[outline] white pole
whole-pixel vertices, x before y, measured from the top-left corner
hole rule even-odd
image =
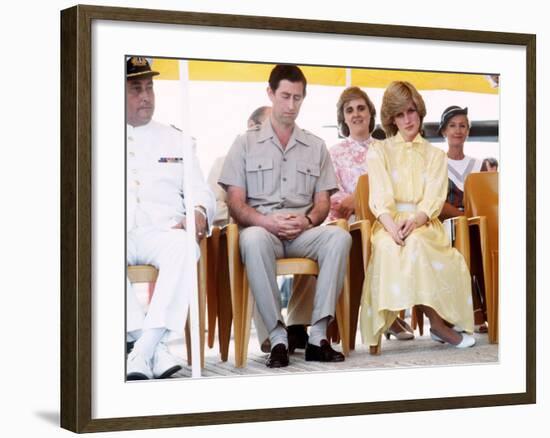
[[[349,67],[345,69],[346,75],[346,88],[351,86],[352,84],[352,71]]]
[[[193,243],[187,246],[187,258],[188,262],[186,268],[190,274],[190,283],[188,286],[190,289],[190,307],[189,311],[191,342],[192,370],[192,377],[201,377],[199,322],[198,297],[197,274],[197,265],[196,261],[197,247],[195,243],[195,237],[196,233],[195,229],[194,210],[195,205],[191,188],[192,184],[193,166],[199,163],[192,163],[193,157],[192,145],[183,144],[184,184],[183,190],[186,214],[187,219],[186,224],[186,231],[191,238],[188,241]],[[186,133],[190,133],[189,118],[189,92],[188,85],[189,81],[187,61],[180,61],[179,67],[180,75],[180,85],[182,92],[182,105],[183,111],[182,130]]]

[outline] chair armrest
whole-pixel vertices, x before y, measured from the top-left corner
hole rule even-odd
[[[349,224],[349,228],[350,232],[352,232],[358,230],[367,230],[370,234],[370,229],[371,225],[369,220],[359,220]]]
[[[469,217],[468,220],[468,225],[480,225],[481,222],[487,219],[486,218],[485,216],[475,216],[473,217]]]
[[[347,220],[345,219],[337,219],[333,221],[331,221],[326,223],[326,225],[335,226],[337,226],[347,231],[349,231],[349,224]]]

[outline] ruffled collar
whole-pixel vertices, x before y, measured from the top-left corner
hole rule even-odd
[[[419,132],[412,141],[408,142],[403,138],[399,131],[398,131],[396,135],[394,136],[395,140],[395,143],[399,144],[403,144],[406,147],[412,147],[419,146],[424,144],[425,140],[421,135]]]
[[[358,146],[369,149],[368,148],[372,143],[374,138],[370,137],[365,140],[358,140],[354,139],[350,136],[346,138],[346,139],[349,143],[355,146]]]

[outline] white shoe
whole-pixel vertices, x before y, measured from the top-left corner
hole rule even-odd
[[[178,371],[182,369],[182,367],[178,362],[176,358],[169,352],[167,347],[164,343],[160,342],[157,346],[153,358],[153,372],[154,378],[159,379],[163,379],[167,378],[171,376]]]
[[[451,328],[458,333],[464,333],[465,331],[462,327],[458,325],[455,325]]]
[[[151,361],[146,359],[139,353],[134,349],[128,354],[127,359],[127,380],[131,381],[134,380],[147,380],[153,378],[153,373],[151,367]]]
[[[448,344],[458,348],[462,349],[465,348],[472,347],[476,342],[474,337],[465,333],[462,333],[462,338],[460,343],[455,345],[453,344]],[[437,342],[444,343],[448,343],[445,341],[436,334],[430,329],[430,335],[432,339],[433,340]]]

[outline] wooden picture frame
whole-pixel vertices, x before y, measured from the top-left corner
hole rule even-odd
[[[535,237],[536,223],[536,67],[535,63],[536,35],[401,26],[202,13],[85,6],[76,6],[61,12],[61,291],[61,426],[75,432],[88,432],[203,425],[357,415],[534,403],[536,399],[536,251]],[[526,57],[525,73],[526,79],[525,105],[526,109],[525,143],[526,147],[526,206],[525,267],[526,289],[525,352],[525,392],[373,402],[359,402],[324,405],[177,414],[107,418],[92,418],[93,393],[92,386],[92,253],[92,174],[93,170],[92,143],[92,24],[96,19],[118,22],[136,22],[173,25],[184,25],[266,30],[328,35],[349,35],[359,37],[380,37],[392,39],[415,39],[518,46],[525,49]]]

